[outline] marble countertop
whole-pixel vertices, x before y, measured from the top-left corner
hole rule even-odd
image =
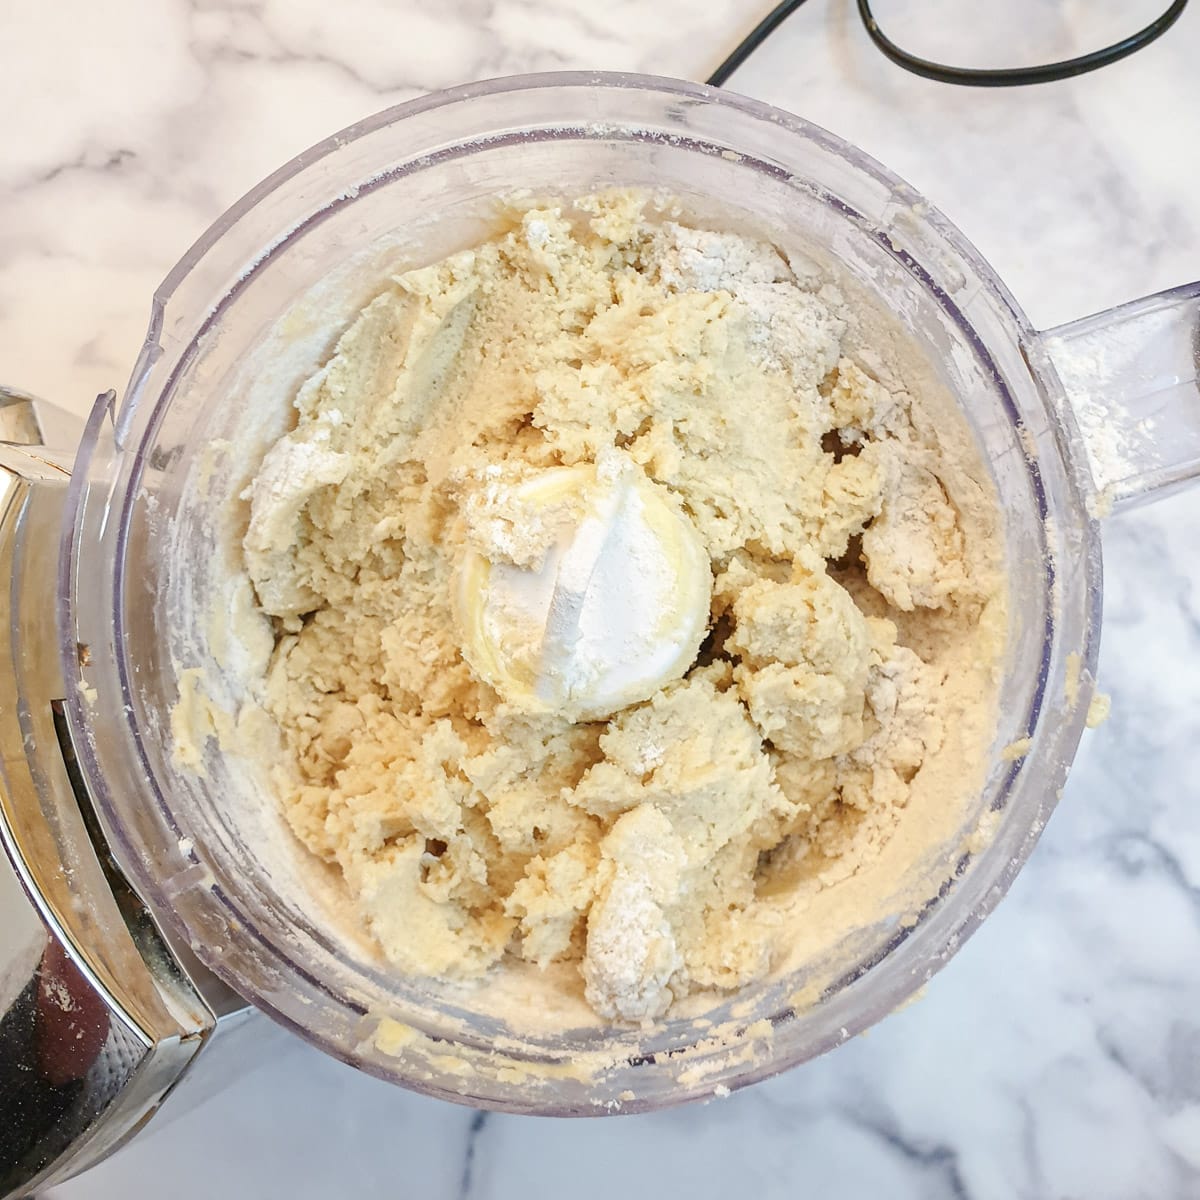
[[[1086,738],[1057,814],[1007,900],[917,1003],[822,1060],[715,1104],[642,1117],[576,1122],[486,1116],[391,1089],[282,1036],[270,1037],[267,1060],[195,1112],[147,1133],[104,1165],[52,1193],[60,1200],[232,1196],[599,1197],[623,1194],[885,1197],[918,1200],[1128,1200],[1200,1197],[1200,490],[1114,518],[1105,526],[1106,612],[1100,683],[1113,697],[1112,719]],[[161,0],[61,1],[0,7],[5,62],[0,92],[0,379],[84,413],[97,391],[124,383],[140,343],[154,287],[197,235],[251,184],[304,147],[364,114],[445,84],[528,70],[599,66],[702,78],[756,18],[759,5],[676,0]],[[822,124],[875,154],[938,204],[989,258],[1040,328],[1200,276],[1200,4],[1151,50],[1091,77],[1024,91],[964,91],[903,75],[871,50],[847,0],[813,0],[738,74],[733,87]],[[1149,20],[1158,0],[1024,1],[1001,7],[1054,54]],[[887,8],[952,44],[965,19],[952,0],[895,0]],[[977,25],[961,37],[995,53],[1004,37]]]

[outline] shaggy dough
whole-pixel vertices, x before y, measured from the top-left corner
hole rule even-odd
[[[296,765],[282,797],[292,829],[315,855],[339,867],[364,920],[389,960],[405,973],[478,976],[507,954],[538,964],[575,963],[589,1005],[605,1019],[648,1020],[696,989],[735,989],[766,974],[776,952],[778,895],[798,887],[827,888],[866,868],[903,820],[912,782],[939,749],[955,703],[954,664],[993,656],[980,631],[997,586],[948,489],[943,443],[909,395],[885,388],[842,352],[847,313],[838,290],[795,271],[773,247],[740,235],[691,228],[648,210],[644,196],[616,193],[507,212],[491,241],[390,280],[341,337],[327,364],[298,390],[295,427],[269,450],[252,485],[244,562],[278,635],[265,695]],[[521,566],[525,513],[495,510],[493,483],[617,453],[671,493],[700,532],[714,571],[711,629],[694,668],[644,702],[592,723],[503,701],[467,664],[451,598],[456,567],[482,529]]]

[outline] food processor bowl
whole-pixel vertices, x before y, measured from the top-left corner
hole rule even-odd
[[[1107,505],[1195,474],[1200,439],[1181,434],[1166,452],[1141,434],[1146,319],[1168,328],[1157,352],[1180,390],[1195,386],[1179,331],[1196,318],[1196,289],[1144,303],[1154,308],[1039,335],[967,240],[908,186],[851,146],[798,118],[734,95],[676,81],[617,74],[556,74],[492,81],[429,96],[363,121],[302,154],[247,195],[192,248],[155,295],[148,335],[120,408],[102,402],[93,413],[74,473],[62,556],[58,615],[70,737],[113,854],[140,895],[174,937],[251,1002],[338,1058],[421,1092],[496,1109],[562,1115],[641,1111],[724,1092],[796,1065],[848,1039],[899,1006],[944,964],[1003,896],[1053,810],[1083,728],[1092,692],[1100,621],[1101,565],[1097,518]],[[970,425],[1002,512],[1009,620],[994,735],[981,791],[965,813],[961,836],[940,848],[942,888],[916,914],[895,914],[866,930],[841,972],[819,983],[802,974],[772,979],[714,1003],[701,1022],[673,1015],[644,1028],[585,1024],[548,1003],[541,1032],[514,1024],[479,991],[390,972],[370,945],[337,921],[338,887],[288,834],[264,770],[209,741],[199,772],[179,763],[170,726],[185,669],[204,668],[217,706],[237,713],[242,666],[223,626],[241,600],[228,581],[236,565],[218,517],[237,501],[245,466],[288,426],[287,395],[328,356],[333,339],[388,271],[432,262],[485,236],[494,199],[515,193],[562,197],[626,185],[676,196],[695,219],[758,233],[825,263],[891,315]],[[1102,390],[1117,369],[1097,355],[1117,324],[1131,333],[1119,412]],[[1085,438],[1068,402],[1064,381],[1100,415]],[[1105,460],[1096,427],[1126,439]]]

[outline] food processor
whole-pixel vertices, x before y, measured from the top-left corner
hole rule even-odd
[[[149,330],[123,399],[100,396],[82,434],[53,406],[14,391],[0,393],[1,551],[10,583],[0,705],[0,905],[0,1197],[21,1196],[77,1174],[134,1135],[173,1093],[199,1095],[230,1072],[259,1038],[256,1008],[343,1061],[432,1096],[513,1112],[571,1115],[637,1112],[725,1093],[804,1061],[854,1036],[907,1000],[952,955],[1004,895],[1055,806],[1092,703],[1101,611],[1100,524],[1105,514],[1181,486],[1200,473],[1200,283],[1039,333],[969,242],[916,192],[849,144],[780,110],[703,86],[637,75],[577,73],[489,81],[434,94],[376,115],[311,148],[259,185],[202,236],[154,294]],[[206,613],[228,609],[227,574],[212,514],[232,497],[229,451],[267,445],[287,424],[287,408],[255,405],[267,383],[282,395],[318,366],[358,302],[349,265],[431,262],[485,234],[487,204],[508,193],[569,196],[615,185],[663,191],[714,225],[753,229],[827,264],[893,315],[935,379],[959,400],[1002,510],[1010,622],[991,754],[961,837],[941,849],[944,886],[915,915],[878,922],[837,975],[816,988],[784,975],[715,1002],[702,1021],[669,1016],[648,1027],[519,1028],[452,986],[390,975],[368,945],[334,929],[303,877],[302,852],[241,762],[210,741],[198,773],[172,755],[171,721],[182,668],[209,667],[234,712],[236,684]]]

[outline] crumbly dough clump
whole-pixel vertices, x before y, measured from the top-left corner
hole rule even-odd
[[[295,427],[269,450],[253,483],[244,555],[261,607],[278,631],[266,701],[296,762],[283,802],[293,830],[314,854],[339,868],[364,920],[389,960],[405,973],[480,976],[507,954],[538,964],[575,963],[587,1002],[605,1019],[652,1019],[695,989],[735,989],[766,974],[776,949],[778,895],[792,886],[827,887],[866,868],[902,821],[913,781],[944,741],[949,646],[968,645],[992,586],[973,567],[971,539],[948,492],[941,446],[906,394],[887,389],[844,355],[845,304],[835,287],[814,283],[767,243],[675,223],[633,194],[613,194],[510,212],[491,241],[390,280],[341,337],[328,363],[298,391]],[[714,574],[712,630],[688,676],[600,723],[508,706],[465,662],[451,598],[455,568],[474,529],[522,540],[488,505],[488,485],[547,467],[590,462],[615,448],[675,496],[703,536]]]

